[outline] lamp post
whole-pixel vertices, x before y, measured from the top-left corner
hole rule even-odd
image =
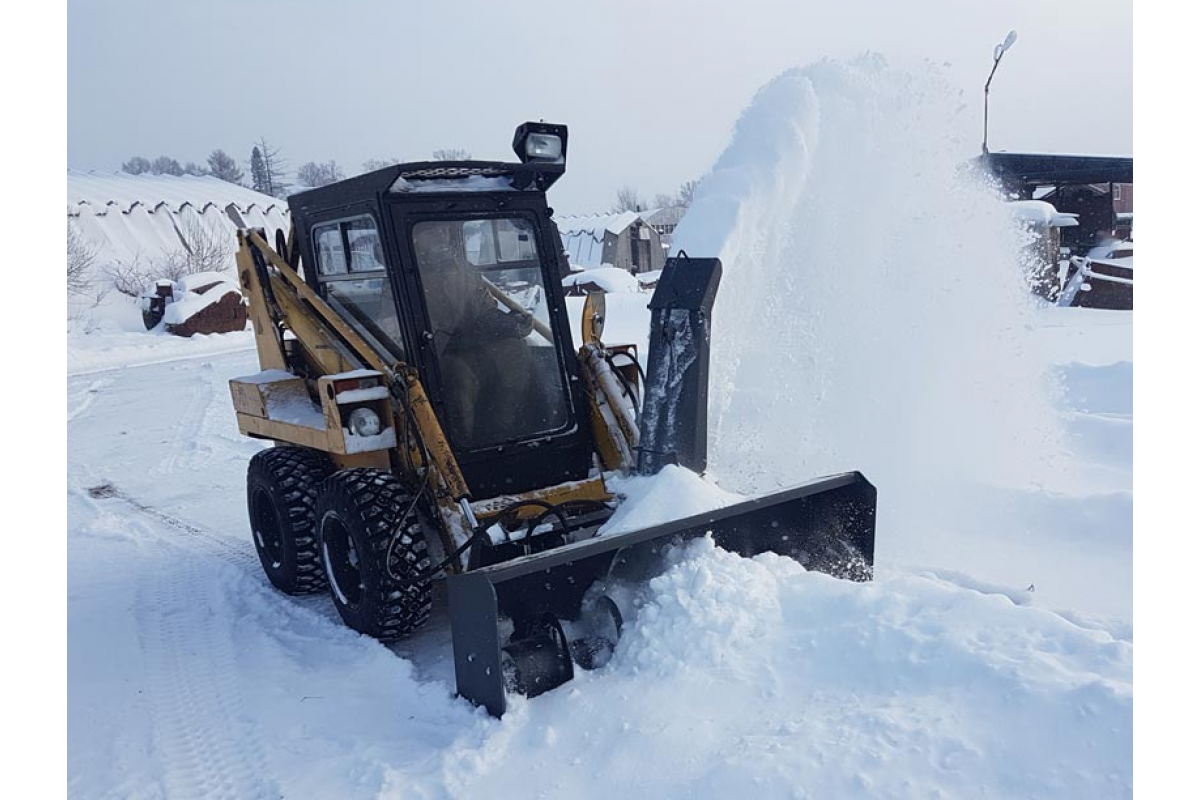
[[[1017,34],[1015,30],[1011,30],[1002,43],[996,45],[994,49],[994,63],[985,86],[984,119],[984,132],[982,148],[984,155],[988,154],[987,138],[988,118],[988,100],[990,88],[990,84],[1003,55],[1016,42]]]

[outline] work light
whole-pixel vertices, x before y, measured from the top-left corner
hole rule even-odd
[[[567,145],[567,126],[540,122],[525,122],[516,129],[513,142],[514,151],[522,163],[565,164]]]
[[[525,143],[525,154],[528,159],[542,161],[560,161],[562,157],[562,141],[560,137],[552,134],[535,134],[527,135]]]
[[[349,429],[353,435],[366,437],[379,434],[381,430],[381,420],[375,412],[367,408],[357,408],[349,415],[348,422]]]

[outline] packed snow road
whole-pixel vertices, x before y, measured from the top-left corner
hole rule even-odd
[[[1132,626],[1096,618],[1086,606],[1049,610],[1022,587],[990,585],[986,573],[882,564],[877,582],[865,586],[835,581],[774,556],[745,560],[693,542],[646,591],[644,606],[609,666],[532,701],[521,701],[499,722],[455,699],[444,615],[413,641],[388,648],[343,628],[326,597],[287,598],[266,584],[250,542],[244,506],[244,465],[260,445],[237,435],[226,380],[258,369],[252,350],[72,376],[68,391],[69,779],[73,797],[416,797],[543,796],[718,797],[752,783],[763,797],[1056,796],[1125,797],[1131,784]],[[1080,406],[1079,419],[1120,416],[1122,363],[1066,369]],[[1126,452],[1089,422],[1079,429],[1080,449],[1120,471]],[[1122,543],[1091,542],[1094,557],[1118,557]]]

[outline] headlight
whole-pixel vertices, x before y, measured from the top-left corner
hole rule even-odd
[[[525,146],[526,156],[531,159],[550,161],[557,161],[562,159],[562,140],[558,135],[539,133],[530,133],[526,139]]]
[[[353,435],[364,437],[378,435],[381,431],[381,422],[379,416],[373,410],[366,408],[358,408],[349,414],[348,423],[349,429]]]

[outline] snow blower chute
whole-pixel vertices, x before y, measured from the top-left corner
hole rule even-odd
[[[446,580],[458,692],[498,716],[505,711],[507,691],[536,696],[607,660],[622,627],[621,587],[652,574],[667,545],[709,534],[719,546],[747,556],[771,551],[840,577],[869,580],[874,552],[875,489],[860,473],[849,473],[642,530],[603,532],[619,501],[607,488],[606,473],[654,473],[670,463],[701,473],[705,468],[710,319],[721,270],[718,259],[669,258],[652,299],[650,353],[644,374],[634,346],[603,344],[604,295],[590,294],[583,309],[581,345],[574,346],[561,281],[568,270],[545,192],[565,171],[566,126],[525,122],[513,140],[519,163],[466,161],[401,164],[291,196],[292,236],[277,232],[273,248],[261,230],[239,232],[238,275],[248,299],[262,372],[230,382],[239,428],[246,435],[275,442],[248,465],[247,498],[253,538],[265,572],[274,586],[291,595],[327,589],[343,620],[354,629],[385,640],[407,636],[428,620],[435,581]]]

